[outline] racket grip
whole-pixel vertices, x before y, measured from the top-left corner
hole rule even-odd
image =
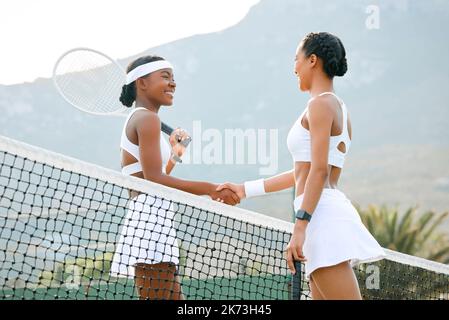
[[[294,264],[296,272],[292,277],[291,284],[291,299],[294,300],[300,300],[301,296],[302,286],[302,265],[300,261],[294,261]]]
[[[170,136],[174,130],[174,129],[169,126],[163,122],[161,122],[161,131]],[[180,143],[182,144],[186,147],[190,144],[191,140],[192,140],[190,136],[188,139],[186,139]]]
[[[172,128],[164,123],[163,121],[161,124],[161,131],[167,134],[168,135],[172,135],[170,134],[174,131],[173,128]]]

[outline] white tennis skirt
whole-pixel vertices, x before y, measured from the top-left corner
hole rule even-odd
[[[317,206],[307,227],[303,249],[303,254],[307,260],[305,263],[305,270],[306,278],[309,279],[312,272],[319,268],[324,267],[333,266],[345,261],[350,261],[351,266],[355,266],[361,263],[373,262],[385,258],[385,253],[383,249],[366,228],[362,222],[358,212],[344,193],[336,189],[324,188]],[[304,194],[295,198],[295,208],[301,206]]]
[[[144,194],[140,194],[129,201],[128,209],[121,232],[120,238],[116,246],[116,250],[112,261],[110,275],[118,277],[134,277],[134,265],[137,263],[154,264],[164,262],[179,264],[179,250],[174,227],[174,211],[169,201],[161,199]]]

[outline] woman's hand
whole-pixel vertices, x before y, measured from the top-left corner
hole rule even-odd
[[[240,199],[237,194],[233,191],[229,189],[224,189],[220,191],[216,190],[218,186],[214,184],[209,193],[209,196],[214,200],[221,202],[223,202],[229,205],[233,205],[233,206],[239,203],[240,203]]]
[[[185,153],[186,147],[185,142],[189,141],[191,139],[188,133],[184,130],[180,128],[176,128],[172,133],[169,138],[169,141],[172,147],[172,156],[175,156],[179,158]]]
[[[293,233],[289,243],[286,248],[286,258],[288,267],[293,274],[297,273],[294,266],[294,261],[307,261],[303,253],[303,247],[304,243],[307,223],[306,221],[298,220],[295,225]]]
[[[240,199],[241,200],[245,198],[246,197],[244,185],[242,184],[236,184],[228,182],[227,182],[218,186],[218,187],[216,190],[216,191],[220,191],[226,189],[228,189],[234,192]]]

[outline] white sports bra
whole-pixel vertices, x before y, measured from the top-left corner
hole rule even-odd
[[[128,138],[126,134],[126,129],[128,122],[131,117],[137,110],[141,109],[148,110],[142,107],[138,107],[131,111],[126,120],[123,128],[121,137],[120,148],[130,153],[133,157],[137,159],[137,162],[127,165],[122,168],[122,174],[129,175],[142,171],[140,160],[140,155],[139,146],[132,143]],[[166,141],[161,134],[160,140],[160,144],[162,161],[162,171],[165,172],[165,168],[170,158],[171,153],[171,149],[167,141]]]
[[[287,137],[287,146],[295,162],[311,162],[311,143],[310,132],[302,126],[301,122],[304,115],[308,109],[309,104],[311,100],[309,100],[306,108],[298,119],[291,128]],[[336,96],[333,92],[325,92],[318,95],[321,96],[326,94],[330,94],[336,97],[340,104],[343,114],[343,126],[342,133],[337,136],[330,136],[328,159],[328,164],[341,168],[343,168],[345,157],[349,150],[351,143],[347,126],[347,111],[346,106],[343,101]],[[337,147],[342,141],[346,146],[346,152],[340,151]]]

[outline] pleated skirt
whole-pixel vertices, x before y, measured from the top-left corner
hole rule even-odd
[[[118,277],[134,277],[134,267],[135,263],[156,264],[162,262],[167,262],[179,265],[179,251],[174,224],[174,212],[171,203],[168,201],[144,194],[140,194],[129,201],[127,213],[122,228],[119,240],[116,246],[115,253],[112,261],[110,275]]]

